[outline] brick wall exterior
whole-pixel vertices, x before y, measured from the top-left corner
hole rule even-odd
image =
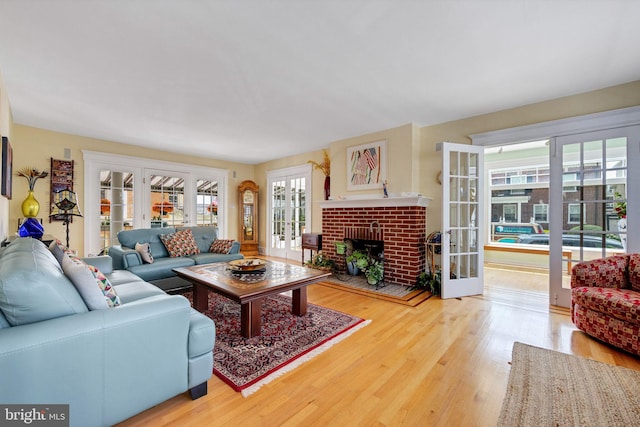
[[[344,258],[336,254],[334,242],[343,240],[345,227],[363,227],[368,228],[373,221],[377,222],[383,231],[385,262],[385,280],[392,283],[409,286],[413,286],[419,273],[425,271],[425,248],[427,217],[427,207],[411,206],[393,207],[385,206],[383,207],[329,208],[322,208],[322,224],[323,252],[337,262],[344,264]]]

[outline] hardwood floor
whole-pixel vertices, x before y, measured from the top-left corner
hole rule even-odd
[[[612,364],[640,370],[640,359],[596,341],[579,331],[572,324],[566,310],[540,309],[539,303],[522,305],[520,300],[533,298],[530,294],[511,291],[501,292],[499,285],[483,296],[448,300],[433,298],[416,307],[409,307],[318,285],[309,287],[309,302],[339,310],[370,319],[372,323],[317,357],[272,382],[245,399],[214,376],[209,380],[209,395],[193,401],[184,393],[118,425],[122,426],[221,426],[232,425],[257,426],[494,426],[499,414],[509,374],[512,346],[515,341],[577,355]],[[497,277],[504,281],[508,272],[499,272]]]

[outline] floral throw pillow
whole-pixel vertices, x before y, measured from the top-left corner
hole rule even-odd
[[[174,233],[160,235],[161,240],[169,253],[170,257],[179,257],[197,254],[201,252],[197,246],[197,244],[191,230],[187,228],[187,230],[178,231]]]
[[[208,252],[213,253],[228,254],[233,246],[234,240],[221,239],[217,239],[212,242]]]

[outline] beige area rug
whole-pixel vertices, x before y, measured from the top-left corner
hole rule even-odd
[[[512,364],[506,393],[498,423],[500,427],[529,426],[640,426],[640,372],[554,351],[531,346],[516,342],[513,347]]]
[[[423,289],[415,289],[405,286],[391,283],[387,283],[385,286],[376,288],[376,286],[368,284],[364,275],[353,276],[341,273],[335,274],[325,279],[318,284],[330,287],[375,298],[410,306],[415,306],[428,299],[432,296],[430,292]]]

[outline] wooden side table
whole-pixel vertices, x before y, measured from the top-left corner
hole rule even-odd
[[[304,266],[304,253],[305,249],[309,249],[311,253],[311,257],[313,257],[313,251],[319,252],[322,248],[322,234],[302,233],[302,263]]]

